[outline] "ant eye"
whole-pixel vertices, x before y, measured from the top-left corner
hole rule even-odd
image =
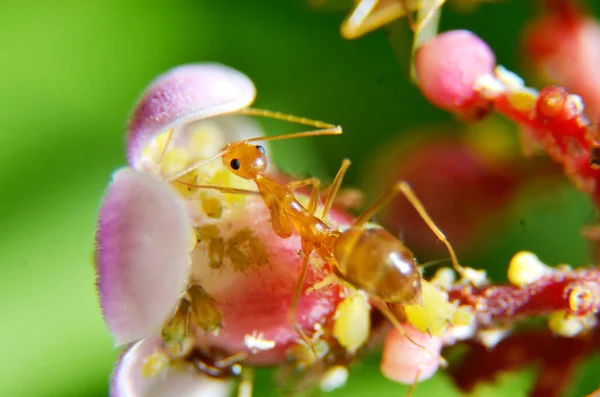
[[[231,159],[230,165],[233,170],[239,170],[240,166],[241,165],[239,160],[237,159],[233,159],[232,161]]]
[[[265,148],[263,146],[259,145],[256,146],[256,147],[261,153],[265,154]]]

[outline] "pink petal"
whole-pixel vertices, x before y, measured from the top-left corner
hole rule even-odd
[[[226,397],[230,395],[233,385],[231,381],[211,378],[190,367],[183,365],[174,365],[166,364],[164,369],[153,376],[148,377],[144,376],[142,367],[148,358],[157,353],[162,354],[159,338],[155,336],[143,340],[134,345],[122,355],[114,370],[111,387],[111,397],[168,397],[172,396],[185,397]]]
[[[129,164],[134,167],[146,144],[157,135],[171,128],[176,128],[188,122],[233,112],[245,107],[252,103],[256,94],[255,88],[251,80],[245,75],[238,71],[220,64],[208,63],[184,65],[173,69],[158,77],[146,90],[137,104],[130,118],[127,130],[127,154]]]
[[[450,111],[458,111],[465,107],[471,106],[477,95],[474,89],[474,83],[477,78],[483,75],[492,73],[495,65],[495,56],[490,47],[481,39],[470,31],[462,30],[456,30],[443,33],[424,43],[417,51],[415,58],[415,67],[420,87],[425,97],[435,105]]]
[[[302,259],[300,238],[296,234],[285,240],[277,236],[273,230],[268,209],[258,197],[255,201],[247,204],[244,211],[240,211],[221,220],[222,235],[226,239],[237,231],[248,228],[259,241],[264,243],[268,258],[268,263],[260,267],[253,263],[246,271],[234,270],[227,259],[220,270],[210,269],[206,262],[206,253],[198,248],[193,254],[193,277],[201,282],[203,287],[215,300],[222,314],[223,327],[217,336],[211,335],[199,330],[198,338],[233,354],[242,351],[250,351],[245,342],[246,337],[256,333],[264,340],[275,342],[275,347],[250,354],[247,362],[262,364],[273,364],[285,362],[287,358],[287,349],[299,339],[298,335],[288,322],[288,316],[292,295]],[[342,291],[339,285],[330,285],[316,291],[302,295],[299,302],[297,317],[300,327],[309,335],[313,334],[315,324],[324,323],[333,315],[337,306],[342,299]],[[304,287],[305,291],[331,273],[327,265],[320,268],[311,265]],[[334,220],[342,224],[348,224],[351,220],[335,210],[332,215]],[[317,255],[313,254],[318,264]]]
[[[422,348],[417,346],[405,337],[400,334],[397,329],[392,329],[385,341],[381,366],[381,370],[384,375],[390,379],[400,383],[409,384],[413,384],[417,378],[421,381],[428,379],[435,374],[439,366],[438,356],[441,351],[442,344],[440,339],[420,332],[409,326],[404,326],[406,333],[416,342],[427,349],[427,352]]]
[[[98,291],[104,318],[118,345],[138,340],[157,330],[174,310],[185,283],[189,268],[190,222],[183,206],[169,185],[150,174],[126,168],[116,172],[103,200],[98,223],[96,257]]]

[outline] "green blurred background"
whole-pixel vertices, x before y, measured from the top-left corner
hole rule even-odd
[[[382,30],[352,43],[341,39],[338,31],[344,13],[312,10],[303,0],[269,0],[73,1],[2,1],[0,5],[0,242],[0,341],[0,396],[107,396],[109,375],[117,353],[101,319],[94,288],[94,275],[91,258],[98,204],[112,171],[124,164],[123,134],[126,118],[139,93],[155,75],[184,62],[218,61],[242,70],[254,80],[259,90],[257,106],[329,121],[345,126],[345,139],[324,138],[277,144],[273,148],[282,168],[292,172],[305,171],[330,178],[345,155],[355,161],[347,181],[361,185],[359,176],[370,168],[366,160],[376,143],[431,123],[454,123],[450,116],[430,106],[409,83]],[[567,185],[552,197],[530,197],[520,210],[526,228],[517,221],[479,257],[464,259],[471,265],[490,268],[493,275],[501,278],[510,256],[520,249],[534,250],[547,263],[585,264],[588,260],[587,247],[578,234],[580,226],[596,219],[588,200]],[[516,44],[518,32],[534,10],[529,1],[514,0],[503,4],[487,5],[470,14],[444,13],[442,28],[471,28],[492,45],[501,63],[518,71]],[[380,375],[376,355],[356,367],[346,388],[331,394],[337,396],[402,396],[406,388],[386,380]],[[532,378],[532,371],[500,377],[497,386],[484,386],[478,395],[524,395]],[[416,396],[457,394],[443,373],[417,387]],[[580,370],[572,396],[594,389],[599,381],[591,363]],[[257,396],[272,395],[269,371],[258,374]],[[277,124],[280,130],[293,127]]]

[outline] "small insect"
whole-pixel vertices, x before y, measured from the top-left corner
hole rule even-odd
[[[344,159],[328,193],[320,216],[316,215],[319,199],[320,179],[308,178],[283,185],[265,175],[267,160],[264,147],[253,144],[258,141],[271,141],[313,136],[338,135],[342,133],[341,127],[327,123],[261,110],[262,116],[294,121],[321,129],[278,136],[252,138],[230,143],[220,152],[208,159],[195,163],[167,178],[191,187],[213,189],[225,193],[260,195],[269,210],[274,231],[280,238],[289,238],[295,229],[302,241],[303,260],[295,286],[288,319],[291,325],[306,344],[314,348],[311,341],[298,324],[296,314],[311,255],[315,253],[333,266],[334,273],[343,281],[368,294],[379,309],[403,335],[410,339],[388,304],[395,305],[415,304],[421,300],[421,275],[414,255],[401,241],[383,228],[366,227],[367,222],[387,203],[400,193],[408,199],[431,229],[448,248],[455,270],[465,278],[466,274],[448,240],[430,217],[407,182],[399,181],[356,219],[351,227],[343,232],[331,228],[325,222],[350,163],[349,159]],[[207,185],[196,185],[176,180],[181,176],[219,158],[230,172],[244,179],[253,181],[257,185],[258,191]],[[295,197],[294,190],[304,186],[312,186],[309,203],[305,208]]]
[[[350,13],[343,22],[340,29],[342,36],[346,39],[355,39],[382,27],[387,24],[399,19],[406,17],[410,26],[411,30],[417,34],[423,30],[428,25],[433,24],[434,30],[437,31],[437,20],[439,17],[440,11],[446,0],[358,0]]]

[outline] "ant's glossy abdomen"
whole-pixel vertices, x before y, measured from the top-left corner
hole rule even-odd
[[[352,227],[340,235],[336,240],[333,251],[337,264],[337,272],[340,277],[354,286],[363,290],[373,297],[381,301],[391,303],[415,303],[419,301],[421,296],[421,276],[413,253],[397,238],[384,229],[380,228],[366,228]]]

